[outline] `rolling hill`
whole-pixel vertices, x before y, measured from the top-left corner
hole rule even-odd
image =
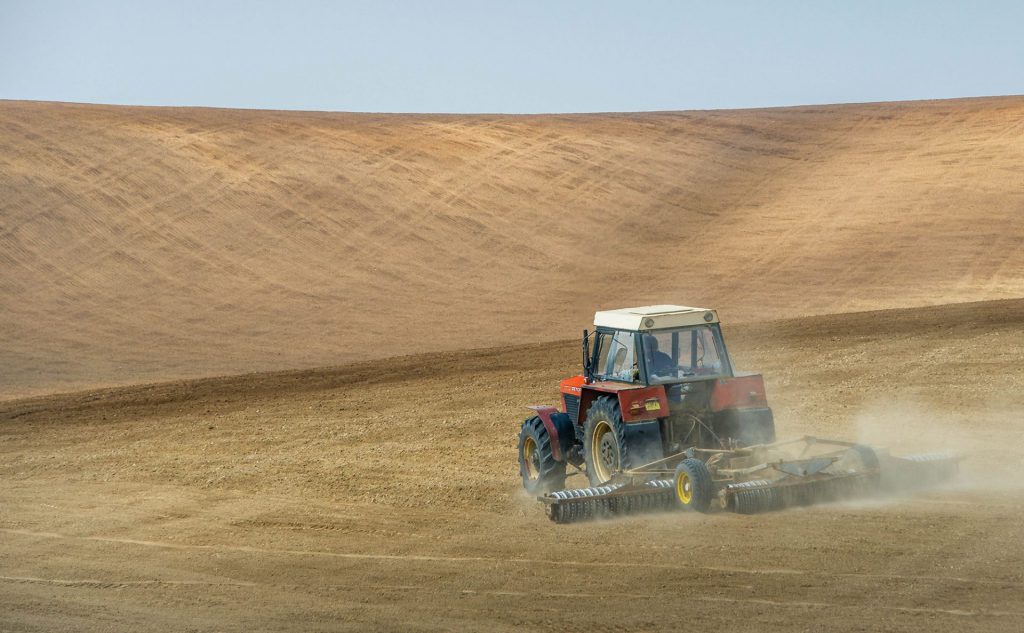
[[[0,110],[0,398],[159,380],[319,366],[423,352],[521,344],[573,337],[599,308],[666,302],[717,306],[727,322],[1020,297],[1024,288],[1024,97],[731,111],[529,116],[397,115],[104,106],[5,101]]]

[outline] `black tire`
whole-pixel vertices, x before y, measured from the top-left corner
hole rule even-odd
[[[520,432],[518,445],[519,459],[519,467],[524,487],[529,494],[542,495],[549,492],[565,489],[566,464],[555,459],[553,454],[550,435],[539,417],[534,416],[524,421]]]
[[[617,402],[611,398],[599,397],[589,407],[584,425],[584,456],[587,475],[591,486],[603,485],[616,473],[630,467],[628,446],[625,440],[625,427]]]
[[[674,477],[674,487],[677,504],[681,509],[692,510],[703,513],[708,512],[715,493],[711,475],[705,463],[698,459],[686,458],[677,466]]]

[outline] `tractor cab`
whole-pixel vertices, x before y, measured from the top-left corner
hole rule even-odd
[[[733,376],[732,369],[722,336],[716,313],[711,310],[673,306],[653,306],[601,312],[595,314],[596,333],[585,336],[585,378],[591,381],[615,381],[646,385],[679,383]]]

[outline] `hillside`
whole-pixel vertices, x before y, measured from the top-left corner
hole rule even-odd
[[[1024,97],[737,111],[555,116],[382,115],[99,106],[0,101],[0,398],[144,381],[316,366],[420,352],[536,342],[575,336],[597,308],[658,302],[714,305],[731,321],[1024,296]]]

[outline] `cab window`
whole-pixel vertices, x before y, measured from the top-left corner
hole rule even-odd
[[[633,382],[638,379],[635,350],[635,333],[625,331],[617,331],[615,332],[604,332],[600,334],[598,361],[595,370],[596,377],[601,380],[611,380]]]
[[[730,375],[731,370],[726,359],[719,329],[714,325],[703,325],[691,327],[643,333],[643,356],[649,383],[653,384],[705,379],[719,376]]]

